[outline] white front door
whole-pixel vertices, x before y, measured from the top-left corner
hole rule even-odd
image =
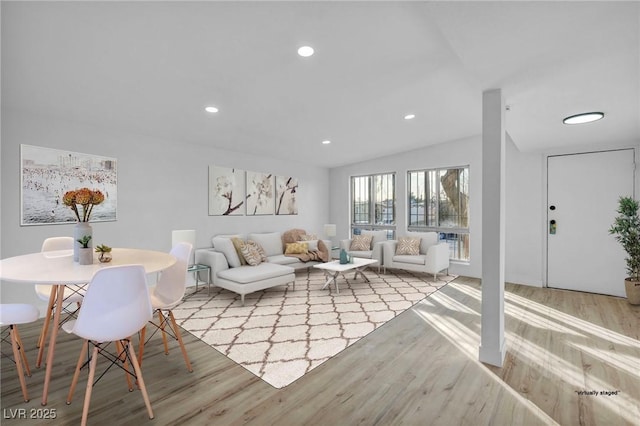
[[[548,156],[547,239],[547,285],[551,287],[625,297],[624,279],[627,275],[624,261],[626,254],[620,245],[608,231],[615,219],[619,196],[633,196],[634,176],[634,149],[555,156]]]

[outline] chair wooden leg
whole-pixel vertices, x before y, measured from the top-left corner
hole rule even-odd
[[[17,341],[21,358],[25,372],[28,377],[31,377],[31,372],[24,348],[17,326],[14,329],[15,336]]]
[[[172,322],[172,327],[175,335],[179,343],[187,368],[189,372],[194,372],[191,364],[179,330],[179,328],[176,322],[172,311],[169,311],[169,316]]]
[[[149,418],[153,420],[154,416],[143,378],[140,366],[137,361],[136,355],[133,346],[130,341],[129,341],[126,347],[130,352],[131,361],[133,365],[139,387],[143,396],[143,399],[148,412]]]
[[[144,350],[145,342],[146,330],[147,326],[146,325],[140,330],[139,337],[139,344],[138,359],[138,363],[141,367],[142,363],[142,359]]]
[[[127,383],[129,392],[132,392],[134,390],[133,385],[130,374],[128,372],[128,363],[125,348],[121,341],[116,341],[115,343],[117,355],[119,359],[123,362],[123,365],[125,376]]]
[[[16,330],[14,325],[10,325],[10,336],[14,358],[15,360],[17,371],[22,392],[24,401],[29,403],[29,396],[27,391],[26,382],[22,366],[22,358],[16,337]]]
[[[37,343],[37,347],[40,348],[46,341],[46,336],[48,328],[49,327],[51,318],[53,314],[53,308],[55,303],[56,295],[56,290],[54,286],[52,287],[45,317],[43,326]],[[39,367],[40,363],[37,363],[38,368]]]
[[[84,340],[83,345],[81,349],[72,381],[66,402],[67,405],[71,404],[72,398],[75,391],[81,368],[83,364],[83,360],[86,355],[88,351],[88,340]]]
[[[163,342],[165,350],[165,355],[169,355],[168,345],[165,328],[166,326],[167,321],[160,310],[158,308],[158,315],[160,323],[160,327],[162,334]]]
[[[81,426],[86,426],[87,422],[89,408],[94,379],[97,361],[98,355],[98,348],[99,347],[95,346],[92,352],[92,357],[90,362],[90,366],[89,373],[85,395],[82,415]]]

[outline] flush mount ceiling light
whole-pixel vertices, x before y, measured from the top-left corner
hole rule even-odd
[[[327,145],[331,143],[331,141],[329,140],[324,140],[323,139],[322,144]]]
[[[563,124],[583,124],[593,122],[601,119],[604,117],[604,113],[600,112],[589,112],[587,113],[583,113],[570,116],[563,119]]]
[[[314,50],[312,47],[308,46],[302,46],[297,51],[300,56],[305,57],[309,57],[313,55],[314,54]]]
[[[212,106],[207,106],[206,108],[205,106],[205,111],[211,113],[216,113],[220,110],[216,107]]]
[[[410,120],[415,118],[415,114],[408,114],[404,116],[405,121],[406,120]]]

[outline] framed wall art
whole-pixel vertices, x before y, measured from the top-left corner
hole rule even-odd
[[[216,166],[209,166],[209,215],[219,216],[238,215],[244,215],[246,210],[245,179],[245,171],[233,168],[220,167]]]
[[[21,188],[21,226],[72,223],[77,221],[77,217],[71,208],[63,203],[63,196],[66,192],[87,188],[93,191],[99,191],[104,195],[104,199],[94,206],[91,213],[91,222],[117,221],[117,162],[115,158],[22,144],[20,152]]]
[[[274,186],[274,179],[272,174],[248,171],[246,176],[247,190],[247,215],[274,215],[274,199],[275,195]]]
[[[276,176],[276,198],[275,215],[298,215],[298,209],[296,199],[298,188],[298,179],[293,177],[283,176]]]

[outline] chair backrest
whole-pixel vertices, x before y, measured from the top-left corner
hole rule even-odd
[[[41,252],[59,250],[74,249],[74,239],[71,237],[52,237],[44,240],[42,245]]]
[[[155,289],[155,296],[159,298],[164,302],[168,304],[176,303],[184,296],[186,288],[186,279],[188,263],[192,249],[191,243],[182,242],[175,245],[169,253],[178,259],[175,264],[165,270],[162,271]]]
[[[120,266],[106,267],[97,271],[88,286],[85,296],[72,332],[82,338],[101,342],[114,341],[126,338],[139,331],[152,317],[152,309],[144,270],[142,265],[122,265]]]

